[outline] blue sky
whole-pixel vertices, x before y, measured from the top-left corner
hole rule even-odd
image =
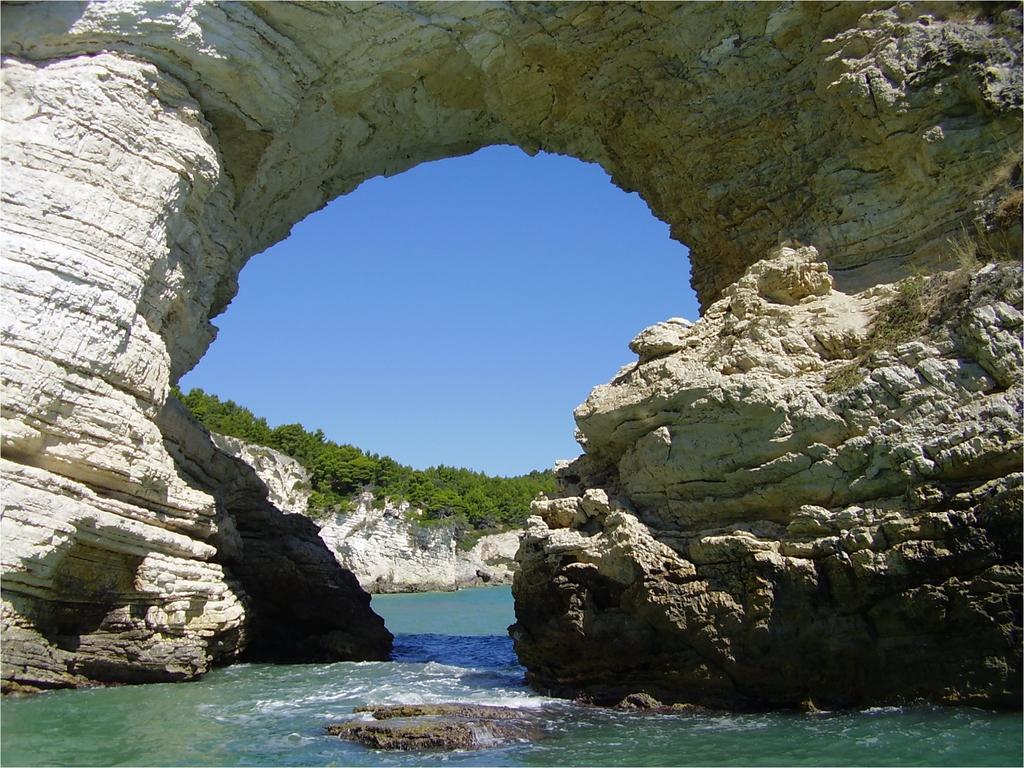
[[[626,345],[640,329],[671,316],[697,317],[697,303],[689,284],[688,254],[638,196],[617,190],[601,167],[546,153],[531,158],[515,147],[490,147],[472,155],[424,164],[393,178],[375,178],[296,225],[288,238],[253,258],[241,273],[239,295],[215,322],[221,332],[205,356],[179,384],[186,391],[195,386],[250,408],[273,425],[296,422],[322,430],[334,441],[353,444],[418,468],[445,463],[507,476],[550,466],[555,459],[578,456],[572,412],[594,386],[608,381],[621,366],[636,360]]]

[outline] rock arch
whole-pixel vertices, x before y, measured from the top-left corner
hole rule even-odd
[[[794,239],[815,245],[841,284],[856,289],[887,281],[912,262],[927,265],[964,226],[997,224],[996,204],[1012,184],[1020,126],[1019,7],[986,5],[983,15],[942,4],[779,4],[306,5],[296,4],[8,4],[3,12],[5,159],[5,387],[3,446],[11,488],[5,521],[5,591],[23,600],[56,601],[50,566],[55,528],[70,542],[82,537],[96,508],[124,533],[119,547],[149,552],[178,578],[142,584],[134,598],[147,616],[120,623],[149,635],[130,651],[157,670],[177,647],[188,648],[187,675],[237,651],[250,591],[231,580],[245,559],[244,505],[223,496],[227,478],[208,469],[222,461],[166,401],[168,383],[193,366],[213,337],[209,319],[229,303],[244,259],[286,235],[292,223],[368,178],[499,142],[564,153],[601,164],[622,188],[635,189],[692,249],[694,284],[706,308],[775,244]],[[74,660],[37,641],[23,610],[5,603],[6,636],[24,638],[29,655],[5,654],[5,679],[28,685],[83,681],[65,671]],[[196,618],[174,608],[174,582],[203,593],[209,607]],[[318,627],[311,633],[342,646],[341,627]]]

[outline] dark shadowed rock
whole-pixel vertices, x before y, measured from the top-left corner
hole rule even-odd
[[[236,578],[248,599],[247,624],[249,642],[244,654],[248,660],[286,662],[388,659],[393,639],[381,618],[370,609],[370,598],[351,572],[341,566],[319,536],[318,526],[304,515],[286,513],[268,501],[268,487],[249,464],[223,451],[178,401],[171,397],[158,420],[169,451],[183,471],[190,473],[196,485],[206,485],[214,494],[225,521],[212,541],[218,549],[217,559]]]

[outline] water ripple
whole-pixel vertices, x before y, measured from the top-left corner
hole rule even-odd
[[[288,666],[243,665],[216,671],[194,683],[55,692],[33,697],[0,701],[3,728],[0,732],[0,763],[7,765],[473,765],[1020,765],[1024,736],[1019,715],[1002,715],[969,708],[947,709],[923,706],[883,707],[815,715],[682,713],[662,715],[582,707],[538,696],[526,687],[509,638],[499,633],[510,620],[510,596],[494,589],[473,594],[404,596],[389,603],[428,617],[424,632],[399,632],[392,661]],[[325,724],[350,717],[354,708],[365,704],[445,702],[455,700],[539,709],[551,732],[538,742],[475,752],[392,754],[374,751],[324,735]],[[456,607],[461,599],[473,607],[456,623],[463,634],[438,635],[437,602]],[[485,600],[503,600],[489,620],[471,626],[474,617],[491,615],[480,608]]]

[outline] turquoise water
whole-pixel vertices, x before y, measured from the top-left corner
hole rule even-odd
[[[319,665],[242,665],[219,670],[191,683],[56,692],[0,702],[0,765],[36,765],[846,765],[1021,765],[1024,735],[1020,715],[992,713],[974,709],[942,709],[922,706],[815,715],[781,714],[736,715],[718,714],[650,715],[586,708],[537,696],[526,688],[504,629],[513,619],[509,588],[494,587],[447,594],[376,596],[373,604],[397,637],[394,661]],[[322,734],[325,724],[344,718],[360,704],[435,702],[457,700],[541,708],[551,734],[537,743],[476,752],[449,753],[378,753]]]

